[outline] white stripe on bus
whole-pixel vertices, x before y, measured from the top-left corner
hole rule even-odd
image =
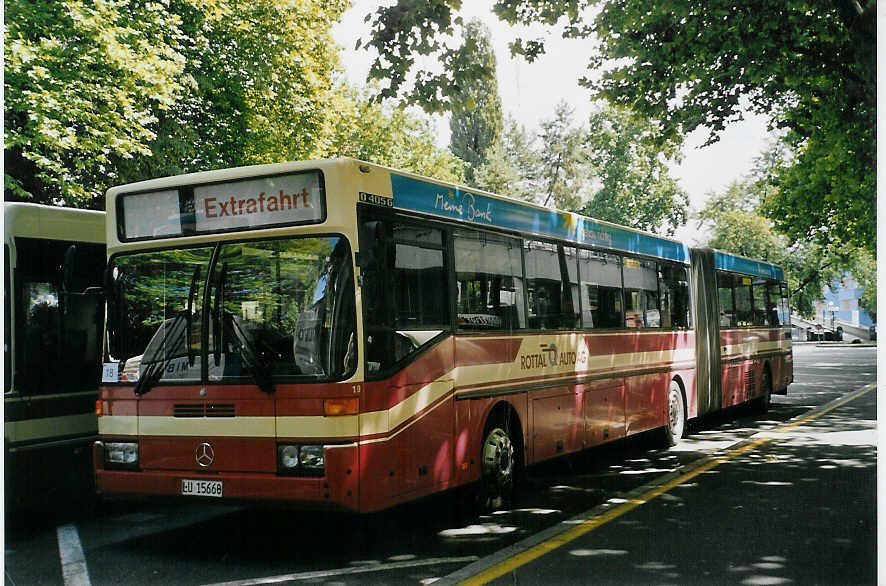
[[[104,435],[189,436],[338,438],[389,434],[413,419],[431,406],[436,407],[444,397],[451,394],[461,381],[471,381],[471,387],[515,378],[520,371],[519,361],[509,363],[486,364],[457,367],[437,380],[426,384],[397,404],[389,408],[355,415],[328,417],[320,415],[312,416],[285,416],[218,418],[181,418],[157,416],[104,416],[99,418],[100,432]],[[588,375],[601,371],[616,379],[623,373],[612,369],[629,367],[633,370],[644,367],[661,366],[693,360],[694,348],[618,354],[591,357],[581,365]],[[568,375],[576,371],[563,369],[538,369],[549,375]],[[395,436],[366,440],[360,443],[375,443]],[[779,342],[764,343],[777,346]]]

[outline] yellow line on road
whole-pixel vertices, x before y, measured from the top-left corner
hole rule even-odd
[[[672,479],[652,488],[641,495],[630,499],[614,508],[600,513],[580,522],[572,528],[486,569],[459,583],[465,585],[478,585],[487,583],[520,567],[572,541],[650,501],[695,477],[721,464],[753,450],[774,439],[776,435],[763,435],[742,443],[732,450],[720,456],[711,456],[702,460],[697,464],[689,464],[689,470]],[[769,430],[766,434],[780,434],[818,418],[876,389],[876,384],[871,384],[821,409],[773,430]]]

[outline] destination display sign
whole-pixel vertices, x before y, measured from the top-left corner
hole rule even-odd
[[[261,177],[225,182],[180,187],[175,189],[126,195],[120,198],[122,224],[120,232],[124,240],[168,237],[288,225],[319,223],[325,220],[325,194],[323,176],[319,171]]]

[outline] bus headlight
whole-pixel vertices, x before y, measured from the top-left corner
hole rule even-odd
[[[302,467],[313,472],[322,471],[324,467],[324,447],[321,445],[305,445],[300,447],[299,455]]]
[[[317,444],[302,445],[298,444],[278,444],[277,453],[278,473],[282,475],[295,476],[322,476],[324,472],[324,446]]]
[[[297,445],[278,445],[278,465],[281,471],[288,472],[294,471],[297,467],[299,463],[299,451]]]
[[[134,468],[138,466],[138,442],[104,442],[104,457],[106,466],[112,468],[117,467]]]

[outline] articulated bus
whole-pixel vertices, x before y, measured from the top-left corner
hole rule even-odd
[[[104,494],[144,494],[286,502],[301,506],[371,512],[451,488],[463,487],[488,509],[506,501],[521,467],[654,429],[669,443],[680,439],[688,419],[751,400],[766,409],[771,393],[784,393],[793,377],[785,280],[780,268],[708,249],[693,250],[674,240],[349,159],[337,159],[247,167],[164,178],[113,188],[108,193],[108,348],[98,406],[100,439],[94,447],[97,489]]]
[[[63,504],[76,496],[91,495],[93,442],[98,438],[95,410],[102,365],[102,333],[104,326],[104,311],[100,294],[105,262],[105,213],[23,203],[3,203],[5,276],[4,291],[4,397],[5,499],[7,510],[49,502]]]

